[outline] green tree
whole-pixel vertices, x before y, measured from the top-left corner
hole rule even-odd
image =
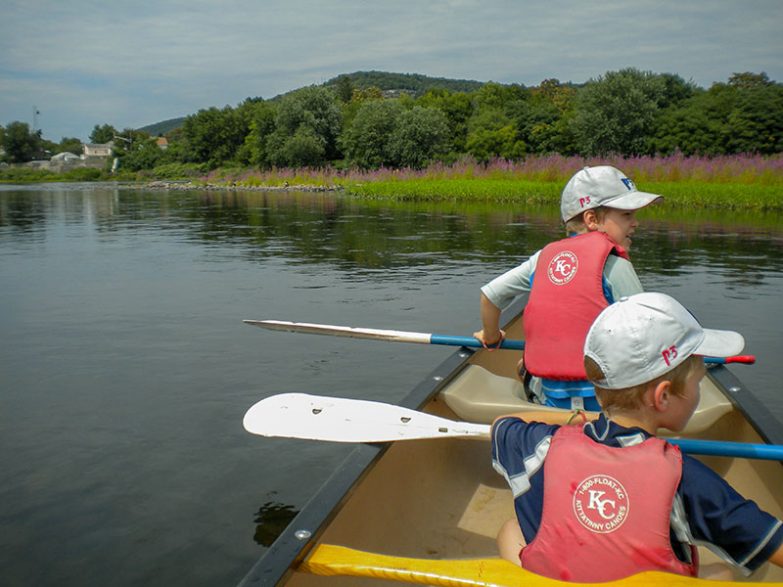
[[[421,168],[425,166],[434,158],[447,152],[449,147],[449,129],[446,117],[440,110],[415,106],[411,109],[403,111],[397,119],[396,125],[389,138],[388,149],[392,158],[397,165],[402,167]]]
[[[56,147],[56,153],[69,152],[80,156],[83,152],[83,145],[80,139],[73,137],[63,137],[60,142]]]
[[[349,162],[362,168],[376,168],[394,164],[394,159],[389,149],[389,140],[397,125],[397,121],[404,109],[399,100],[373,100],[362,103],[350,126],[345,129],[341,137],[341,144],[344,152]]]
[[[349,75],[342,75],[337,78],[335,86],[337,96],[341,102],[348,103],[352,99],[354,88],[354,86]]]
[[[685,106],[670,110],[663,114],[659,122],[656,136],[651,142],[651,150],[657,153],[665,155],[680,152],[687,156],[698,155],[718,155],[723,153],[724,149],[721,143],[722,126],[721,122],[711,117],[708,110],[700,107],[698,103],[693,102]]]
[[[5,158],[12,163],[21,163],[33,160],[41,150],[41,142],[40,131],[35,132],[31,132],[28,124],[20,121],[15,121],[8,124],[2,137],[2,145],[5,151]]]
[[[325,158],[325,145],[323,140],[315,133],[314,129],[303,125],[298,128],[292,137],[288,138],[283,145],[281,152],[285,161],[292,165],[310,167],[318,166],[324,162]]]
[[[250,115],[248,125],[249,131],[245,138],[244,143],[239,155],[240,160],[262,168],[270,165],[267,142],[270,136],[276,130],[275,122],[276,112],[274,106],[269,102],[257,102],[248,109]]]
[[[735,73],[729,78],[728,85],[735,88],[744,89],[755,89],[775,85],[769,79],[765,72],[758,73],[748,72],[742,72],[738,73]]]
[[[468,123],[469,132],[466,143],[466,151],[478,161],[485,163],[494,158],[517,159],[523,156],[525,152],[525,144],[519,137],[516,125],[501,109],[502,104],[494,102],[492,106],[485,105],[471,117]]]
[[[384,99],[381,90],[375,87],[371,87],[363,89],[355,88],[352,92],[351,98],[347,103],[343,103],[341,107],[342,121],[341,127],[343,131],[351,126],[355,117],[362,106],[369,101],[380,101]]]
[[[213,168],[231,160],[235,155],[244,142],[247,131],[247,127],[243,120],[232,107],[227,106],[221,109],[215,107],[200,110],[197,114],[186,117],[183,127],[183,132],[186,156],[188,161],[199,163],[206,163]]]
[[[163,152],[159,147],[154,138],[141,138],[136,142],[131,150],[120,159],[120,168],[132,171],[136,171],[144,169],[151,169],[160,163],[163,158]]]
[[[578,92],[573,127],[579,151],[585,156],[614,154],[627,155],[644,155],[649,148],[650,138],[654,136],[661,105],[665,99],[666,84],[661,76],[631,68],[615,72],[609,72],[595,80],[591,80]]]
[[[651,144],[654,151],[666,154],[679,151],[687,155],[712,155],[746,153],[772,154],[783,151],[783,86],[768,80],[765,74],[745,73],[732,75],[728,83],[715,83],[706,91],[694,91],[691,97],[667,109],[660,118],[656,134]]]
[[[117,136],[117,131],[113,126],[108,124],[98,125],[96,123],[89,137],[91,143],[98,144],[104,144],[113,141],[116,134]]]
[[[563,85],[556,79],[546,79],[537,87],[530,89],[530,96],[528,100],[515,102],[510,109],[509,116],[515,122],[519,135],[518,139],[525,143],[527,151],[542,154],[555,152],[572,155],[576,150],[569,124],[573,114],[576,91],[572,86]]]
[[[471,96],[464,92],[453,92],[443,89],[433,89],[425,93],[416,103],[426,108],[435,108],[441,111],[446,117],[448,123],[452,144],[450,149],[456,153],[465,153],[468,130],[468,122],[473,112],[473,107]]]
[[[495,129],[481,128],[474,131],[469,135],[466,145],[467,152],[480,162],[485,163],[494,158],[502,158],[511,160],[523,157],[525,152],[525,143],[517,139],[517,132],[513,125],[509,124]]]
[[[339,157],[337,140],[341,130],[341,112],[336,103],[336,97],[332,91],[321,87],[311,86],[288,94],[281,100],[277,110],[275,122],[276,128],[267,141],[267,157],[272,164],[280,166],[289,166],[321,164]],[[313,137],[321,143],[323,156],[319,162],[310,161],[311,149],[302,150],[301,146]],[[307,153],[307,161],[292,159],[293,153]],[[286,145],[291,140],[297,145]]]
[[[771,154],[783,151],[783,86],[766,81],[766,75],[762,74],[763,78],[760,83],[747,83],[747,79],[740,84],[729,82],[734,94],[731,112],[726,119],[723,135],[727,153],[750,153]]]

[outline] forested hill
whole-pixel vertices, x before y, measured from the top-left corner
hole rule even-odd
[[[137,130],[148,133],[151,136],[160,136],[182,126],[185,120],[184,116],[179,118],[174,118],[166,120],[137,129]]]
[[[444,89],[455,92],[468,92],[477,90],[486,83],[472,80],[441,78],[417,74],[392,73],[377,71],[359,71],[349,74],[344,74],[328,80],[324,85],[328,87],[336,86],[342,77],[348,77],[354,87],[361,89],[376,87],[382,90],[405,90],[420,95],[431,89]]]
[[[395,73],[376,71],[359,71],[348,74],[342,74],[327,81],[322,85],[327,87],[336,88],[340,80],[347,77],[354,88],[363,89],[374,87],[384,91],[401,90],[419,96],[431,89],[444,89],[454,92],[469,92],[477,90],[486,83],[481,81],[431,77],[419,74]],[[186,117],[180,117],[166,120],[142,127],[136,130],[148,133],[152,136],[160,136],[182,126]],[[282,97],[277,95],[274,99]]]

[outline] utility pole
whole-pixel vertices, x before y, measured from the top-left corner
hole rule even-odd
[[[35,133],[38,128],[38,116],[40,115],[40,111],[37,108],[37,106],[33,105],[33,115],[32,132]]]

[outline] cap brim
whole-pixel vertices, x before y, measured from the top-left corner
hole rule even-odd
[[[727,357],[739,354],[743,350],[745,343],[743,336],[736,332],[723,330],[703,329],[704,333],[704,339],[693,353],[703,356]]]
[[[604,200],[602,205],[612,208],[624,210],[636,210],[645,207],[659,199],[663,199],[663,196],[644,192],[636,191],[630,193],[624,194],[612,199]]]

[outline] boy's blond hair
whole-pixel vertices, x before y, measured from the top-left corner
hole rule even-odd
[[[667,380],[671,382],[671,393],[676,396],[683,396],[685,392],[685,382],[688,377],[697,367],[703,359],[696,355],[692,355],[670,371],[648,382],[622,389],[605,389],[595,386],[596,398],[604,411],[619,410],[634,410],[644,406],[643,397],[650,385],[655,386],[662,381]],[[584,364],[588,379],[592,381],[604,379],[605,375],[598,364],[589,357],[584,357]]]

